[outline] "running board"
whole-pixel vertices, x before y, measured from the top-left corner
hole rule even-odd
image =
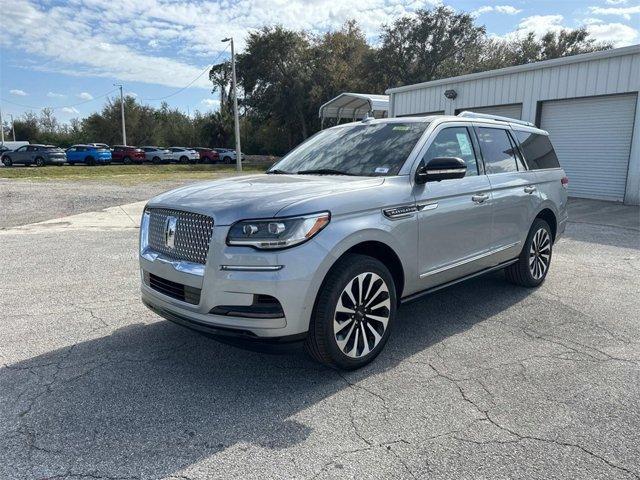
[[[423,290],[400,299],[400,304],[409,303],[419,299],[426,295],[451,286],[478,276],[480,276],[490,272],[504,268],[518,261],[518,258],[516,258],[497,265],[457,279]]]

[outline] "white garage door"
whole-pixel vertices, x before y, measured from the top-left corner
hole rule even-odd
[[[460,109],[456,110],[456,113],[465,110],[474,112],[502,116],[517,119],[521,119],[522,109],[522,104],[511,104],[507,105],[501,105],[484,107],[480,107]]]
[[[618,95],[543,102],[542,106],[541,119],[541,128],[548,131],[561,165],[565,170],[569,179],[569,196],[619,201],[624,199],[636,103],[636,94]]]

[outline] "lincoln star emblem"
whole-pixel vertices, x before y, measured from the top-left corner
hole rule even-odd
[[[166,219],[164,235],[164,239],[166,247],[173,249],[175,248],[175,239],[177,224],[177,218],[171,216]]]

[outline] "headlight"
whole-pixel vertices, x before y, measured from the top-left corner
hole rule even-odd
[[[319,213],[296,217],[250,220],[240,221],[231,226],[227,239],[227,245],[236,245],[249,246],[260,249],[276,249],[289,247],[300,244],[310,239],[322,230],[330,222],[330,212],[321,212]]]

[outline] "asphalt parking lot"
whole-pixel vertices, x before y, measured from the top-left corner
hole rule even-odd
[[[556,247],[549,277],[539,290],[526,290],[505,283],[500,272],[472,280],[402,307],[398,322],[386,349],[373,364],[357,372],[337,372],[314,363],[303,354],[267,355],[239,350],[210,340],[162,320],[143,307],[138,298],[137,231],[134,222],[113,227],[77,224],[64,220],[46,225],[27,225],[34,221],[19,205],[8,205],[17,214],[0,226],[2,281],[0,334],[0,478],[138,479],[283,478],[576,479],[640,479],[640,214],[638,208],[578,200],[571,205],[572,222]]]

